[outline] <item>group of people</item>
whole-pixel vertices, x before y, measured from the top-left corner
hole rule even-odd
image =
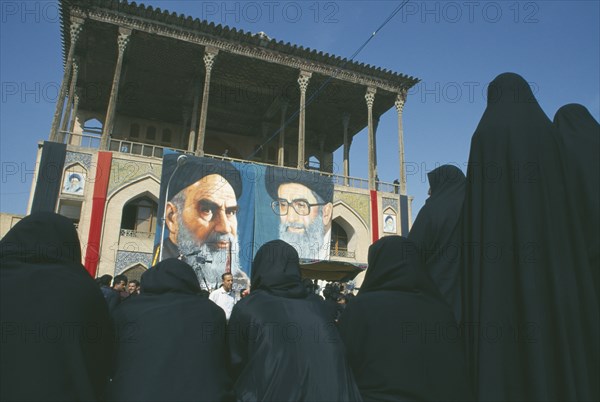
[[[96,279],[96,282],[100,288],[111,312],[120,302],[129,297],[138,295],[140,292],[140,282],[137,280],[128,280],[127,276],[123,274],[118,275],[113,278],[111,275],[106,274]],[[111,280],[112,282],[112,288],[111,285]]]
[[[126,298],[110,312],[102,292],[83,268],[77,233],[68,219],[52,213],[36,213],[20,221],[0,242],[0,282],[2,343],[0,400],[236,400],[240,401],[481,400],[599,400],[599,218],[598,175],[599,125],[583,107],[573,104],[560,109],[553,124],[538,105],[526,81],[516,74],[501,74],[489,86],[487,108],[473,137],[467,173],[446,165],[429,173],[431,195],[407,238],[387,235],[370,246],[367,271],[358,295],[348,302],[337,320],[327,302],[316,296],[301,278],[297,250],[281,239],[265,243],[253,257],[250,293],[244,298],[229,300],[231,273],[222,274],[222,287],[206,298],[195,270],[184,259],[166,258],[142,274],[140,295]]]
[[[442,166],[429,173],[430,196],[416,218],[408,238],[416,243],[425,262],[425,268],[446,303],[451,307],[462,334],[469,376],[477,400],[599,400],[600,356],[599,349],[600,189],[600,125],[583,105],[571,104],[560,107],[552,122],[539,105],[526,81],[515,73],[504,73],[495,78],[488,87],[487,107],[472,138],[466,176],[455,166]]]

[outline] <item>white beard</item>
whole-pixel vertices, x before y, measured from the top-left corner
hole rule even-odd
[[[323,222],[321,217],[317,216],[307,227],[300,223],[280,223],[279,230],[279,238],[293,246],[298,253],[300,258],[315,259],[319,259],[320,254],[323,244],[325,231]],[[304,229],[304,233],[300,233],[290,232],[287,230],[289,227],[302,228]]]
[[[211,233],[205,243],[200,243],[189,231],[182,221],[179,221],[179,230],[177,236],[177,246],[180,252],[184,256],[183,260],[191,266],[196,273],[202,289],[209,290],[216,289],[222,281],[221,277],[224,272],[225,274],[227,258],[229,251],[228,249],[214,249],[209,245],[222,241],[230,242],[231,246],[231,271],[234,280],[233,289],[237,291],[244,288],[249,288],[249,277],[241,270],[239,258],[239,243],[237,237],[229,234],[223,234]]]

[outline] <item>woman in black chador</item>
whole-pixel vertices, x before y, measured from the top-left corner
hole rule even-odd
[[[478,400],[598,400],[599,314],[583,231],[576,214],[576,207],[568,186],[568,176],[562,151],[555,128],[539,106],[527,82],[515,73],[500,74],[489,86],[487,107],[471,141],[463,219],[464,262],[463,317],[467,334],[467,362],[475,382]]]
[[[41,400],[68,401],[93,401],[102,399],[109,372],[113,338],[111,330],[108,308],[99,288],[81,264],[81,255],[79,239],[75,228],[69,219],[53,213],[36,213],[24,218],[11,229],[0,242],[0,317],[2,338],[0,356],[0,401],[37,401]]]
[[[238,401],[356,401],[361,399],[346,361],[343,345],[325,304],[317,298],[309,296],[301,280],[298,254],[292,246],[280,240],[276,240],[267,243],[260,248],[255,257],[252,268],[252,292],[235,305],[229,322],[228,339],[234,376],[236,397]]]
[[[430,185],[430,196],[419,213],[409,233],[408,238],[417,244],[424,258],[426,270],[446,301],[453,309],[456,319],[460,322],[461,307],[460,252],[460,219],[463,205],[465,190],[465,176],[459,168],[451,165],[443,165],[428,173],[428,178]]]
[[[569,104],[560,108],[555,115],[554,123],[558,131],[565,150],[566,162],[570,174],[568,182],[572,194],[575,198],[576,208],[584,233],[596,289],[596,295],[600,301],[600,285],[599,281],[600,271],[600,150],[600,125],[583,105],[576,104]]]
[[[340,320],[339,328],[357,384],[365,401],[421,401],[428,400],[461,401],[471,399],[462,344],[453,312],[443,299],[435,285],[424,271],[420,256],[414,243],[400,236],[386,236],[372,245],[369,249],[366,275],[358,295],[347,307]]]
[[[141,292],[138,296],[125,299],[116,309],[113,316],[117,338],[114,373],[108,392],[109,401],[220,401],[232,399],[231,384],[227,370],[228,366],[225,338],[225,315],[222,309],[200,294],[201,290],[197,277],[192,267],[177,259],[172,258],[164,260],[144,273],[141,279]]]

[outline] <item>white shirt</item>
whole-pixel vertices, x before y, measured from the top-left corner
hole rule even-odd
[[[226,315],[227,322],[229,320],[233,307],[236,302],[235,293],[232,289],[230,292],[227,292],[221,287],[210,293],[209,299],[223,309]]]

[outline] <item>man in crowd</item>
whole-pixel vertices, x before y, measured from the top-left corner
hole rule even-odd
[[[134,279],[134,280],[129,281],[128,285],[127,290],[130,296],[134,295],[138,295],[140,292],[140,283],[139,281]]]
[[[127,290],[128,279],[126,275],[121,274],[114,277],[112,290],[119,294],[119,297],[121,301],[125,299],[125,298],[129,296],[129,294]]]
[[[229,320],[234,304],[235,306],[236,300],[235,293],[232,288],[233,284],[233,276],[229,273],[225,273],[221,275],[222,281],[222,286],[210,293],[209,299],[215,303],[224,310],[227,320]]]

